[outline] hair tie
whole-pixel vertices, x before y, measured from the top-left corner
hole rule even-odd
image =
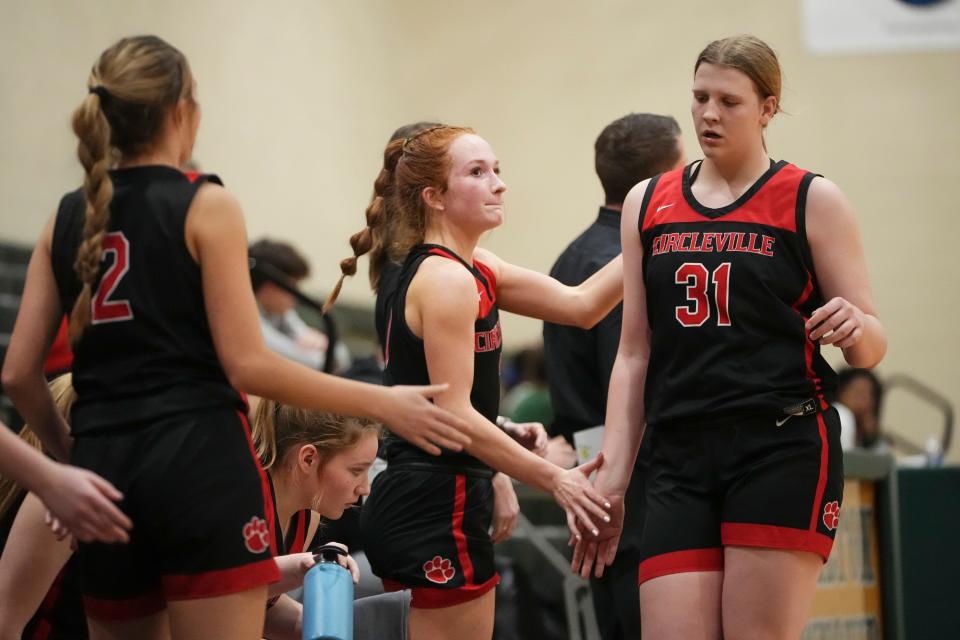
[[[105,100],[110,97],[110,93],[101,85],[96,86],[88,88],[88,92],[94,94],[98,95],[101,101]]]

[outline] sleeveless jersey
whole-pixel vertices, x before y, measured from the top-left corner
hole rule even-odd
[[[103,243],[102,267],[95,283],[90,324],[75,349],[72,371],[78,398],[74,405],[72,425],[74,435],[115,428],[133,428],[165,415],[208,408],[242,406],[241,396],[230,386],[215,351],[205,310],[200,269],[189,253],[185,241],[185,220],[191,203],[200,186],[207,181],[222,184],[216,176],[183,173],[170,166],[143,166],[110,171],[114,191],[110,206],[110,222]],[[69,314],[82,287],[73,266],[81,240],[86,207],[82,188],[64,196],[59,205],[52,242],[52,264],[62,306]]]
[[[380,281],[391,286],[378,290],[378,298],[382,297],[387,324],[384,334],[386,367],[384,373],[384,382],[388,385],[430,385],[423,340],[411,331],[405,320],[405,307],[408,288],[422,262],[428,257],[434,255],[457,261],[470,271],[475,280],[480,302],[478,314],[474,327],[474,369],[471,402],[474,408],[493,423],[499,413],[500,386],[499,373],[502,337],[496,303],[495,276],[487,266],[477,261],[473,266],[448,249],[437,245],[423,244],[412,249],[396,277]],[[470,467],[488,471],[490,467],[466,453],[443,450],[439,460],[399,437],[389,437],[386,442],[387,462],[415,461],[459,467]]]
[[[814,175],[784,161],[771,162],[770,169],[734,203],[714,210],[695,201],[691,188],[701,165],[690,166],[657,176],[650,181],[639,213],[651,346],[645,392],[647,423],[709,422],[746,414],[786,415],[826,407],[823,395],[832,385],[835,374],[820,354],[819,346],[808,339],[804,326],[813,310],[825,304],[816,279],[805,231],[805,200]]]
[[[301,553],[306,550],[306,534],[311,522],[311,509],[298,510],[292,515],[288,524],[286,536],[282,535],[283,528],[277,508],[277,501],[274,484],[271,475],[267,474],[274,509],[271,531],[273,546],[276,552],[275,556]],[[281,597],[278,595],[268,599],[268,607],[273,606]]]

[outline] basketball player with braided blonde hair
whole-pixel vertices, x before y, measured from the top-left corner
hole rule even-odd
[[[79,551],[81,585],[92,637],[260,638],[268,585],[280,578],[273,557],[270,486],[251,444],[243,392],[293,405],[397,422],[419,446],[438,454],[440,445],[457,449],[469,441],[464,422],[428,401],[444,387],[390,389],[334,378],[284,359],[265,348],[248,272],[247,241],[241,208],[216,177],[180,171],[191,155],[200,121],[196,84],[185,55],[157,36],[138,36],[120,40],[100,54],[89,75],[86,95],[72,118],[85,177],[83,187],[64,196],[33,252],[19,315],[4,366],[4,385],[17,407],[54,455],[101,474],[123,492],[122,508],[134,523],[128,545],[82,544]],[[74,348],[73,380],[77,393],[70,436],[43,380],[42,365],[64,312],[70,313],[70,335]]]

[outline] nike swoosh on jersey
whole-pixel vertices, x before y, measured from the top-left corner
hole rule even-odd
[[[670,204],[661,205],[657,208],[657,212],[661,211],[663,209],[668,208],[674,206],[675,203],[668,203]]]

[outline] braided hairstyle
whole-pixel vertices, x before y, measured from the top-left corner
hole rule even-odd
[[[77,155],[85,171],[84,188],[86,209],[82,240],[73,266],[83,286],[70,315],[69,334],[71,342],[76,345],[90,321],[93,289],[99,274],[102,255],[102,242],[108,228],[113,187],[108,170],[115,160],[125,157],[134,157],[149,150],[160,134],[166,114],[183,98],[194,106],[193,80],[187,60],[180,51],[156,36],[138,36],[122,39],[104,51],[91,70],[88,82],[89,93],[73,113],[72,128],[78,139]]]
[[[374,183],[374,197],[366,211],[366,227],[349,238],[354,255],[340,262],[342,275],[324,305],[324,312],[332,307],[341,290],[344,278],[356,274],[357,259],[367,253],[371,253],[370,274],[371,287],[376,288],[381,271],[387,260],[401,262],[411,248],[424,240],[428,219],[427,210],[421,194],[426,187],[433,187],[445,192],[450,168],[449,149],[453,141],[461,135],[474,132],[470,128],[445,125],[436,125],[424,129],[410,137],[392,140],[385,148],[383,166]]]

